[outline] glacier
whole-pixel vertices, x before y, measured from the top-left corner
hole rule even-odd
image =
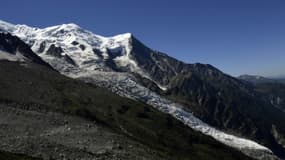
[[[115,72],[110,66],[106,65],[106,61],[112,57],[117,66],[128,67],[133,72],[153,81],[157,86],[163,90],[167,90],[167,87],[160,84],[152,80],[148,74],[141,69],[129,55],[132,49],[131,42],[131,33],[126,33],[111,37],[104,37],[83,29],[73,23],[44,28],[43,29],[31,27],[24,25],[14,25],[0,20],[0,29],[7,31],[17,36],[31,46],[32,50],[36,53],[45,61],[49,63],[52,67],[68,77],[79,79],[110,89],[113,92],[122,96],[144,102],[163,112],[171,115],[191,128],[204,134],[210,136],[224,144],[237,149],[249,156],[259,159],[265,159],[274,155],[270,149],[251,140],[235,136],[224,132],[214,128],[197,118],[191,112],[183,110],[184,106],[173,102],[161,96],[138,83],[136,79],[132,74],[125,72]],[[51,45],[62,48],[61,56],[55,56],[46,54]],[[75,63],[75,65],[69,63],[62,57],[69,56]],[[116,55],[110,55],[110,51]]]

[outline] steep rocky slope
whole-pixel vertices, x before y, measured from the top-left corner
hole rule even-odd
[[[0,138],[1,140],[0,149],[14,153],[21,154],[20,158],[25,159],[25,155],[47,159],[165,159],[251,159],[239,152],[222,144],[211,138],[193,130],[169,115],[162,113],[150,106],[143,103],[118,96],[103,88],[98,87],[92,84],[87,84],[81,81],[71,79],[61,75],[47,65],[34,62],[30,59],[20,60],[1,59],[0,62],[0,116]],[[23,43],[15,44],[0,44],[1,48],[6,48],[11,45],[17,48],[27,46]],[[16,38],[8,34],[0,35],[0,39],[11,40]],[[0,155],[7,159],[11,156],[17,158],[18,156],[3,152]],[[1,56],[8,53],[0,52]]]
[[[247,154],[253,149],[255,153],[260,150],[266,152],[271,150],[280,157],[285,157],[284,147],[278,143],[274,135],[271,131],[274,124],[282,137],[284,130],[284,115],[269,103],[259,98],[260,95],[252,89],[250,85],[227,75],[210,65],[198,64],[186,64],[157,51],[152,50],[144,45],[132,35],[129,33],[111,37],[104,37],[97,35],[85,30],[74,24],[67,24],[50,27],[42,29],[29,27],[24,25],[12,25],[2,21],[0,28],[10,32],[18,36],[32,47],[32,50],[47,62],[54,68],[63,74],[73,78],[77,78],[89,82],[108,88],[117,94],[145,102],[167,113],[171,114],[178,119],[192,128],[211,136],[220,141],[230,146],[237,148]],[[236,136],[244,137],[253,140],[263,145],[257,144],[249,140],[244,141]],[[230,139],[219,129],[235,135]],[[208,125],[203,125],[207,123],[217,128],[218,130]],[[196,118],[200,118],[203,122]]]

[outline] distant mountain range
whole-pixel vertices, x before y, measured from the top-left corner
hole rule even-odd
[[[285,112],[285,79],[281,78],[268,78],[260,76],[244,75],[237,77],[240,79],[248,82],[254,85],[254,87],[256,91],[261,93],[264,95],[264,99],[267,99],[270,103],[284,112]]]
[[[81,107],[85,105],[82,116],[94,118],[142,142],[143,137],[148,137],[145,142],[147,146],[158,146],[154,149],[161,154],[160,149],[168,155],[174,154],[174,159],[179,159],[176,154],[181,151],[183,158],[187,159],[194,152],[192,159],[210,159],[215,159],[212,154],[216,152],[215,147],[208,146],[208,142],[223,146],[219,143],[232,147],[246,155],[256,159],[278,159],[275,157],[285,158],[285,118],[283,110],[284,105],[282,97],[269,97],[269,91],[252,85],[262,78],[246,76],[235,78],[228,75],[208,64],[187,64],[162,53],[149,48],[129,33],[119,35],[111,37],[103,37],[83,29],[75,24],[65,24],[42,29],[30,27],[25,25],[14,25],[0,20],[0,28],[3,37],[0,59],[4,60],[21,62],[32,57],[29,61],[55,70],[68,77],[79,80],[80,86],[84,86],[88,84],[106,88],[116,94],[130,99],[119,98],[109,93],[103,96],[89,88],[84,88],[92,93],[85,93],[83,88],[76,91],[70,90],[75,82],[69,79],[71,86],[63,85],[65,81],[59,81],[50,87],[58,87],[64,91],[68,88],[68,92],[55,93],[67,96],[63,103],[56,103],[63,100],[56,98],[47,99],[48,104],[55,100],[55,110],[71,111],[66,106]],[[19,46],[28,46],[32,49],[26,51],[33,56],[27,56],[26,52],[19,52],[17,48],[10,51],[5,36],[18,40],[20,39],[26,43]],[[143,106],[145,111],[136,113],[139,119],[133,118],[131,114],[125,114],[133,106]],[[219,150],[217,159],[226,155],[225,151],[229,150],[231,154],[237,154],[231,158],[246,159],[236,152],[226,148]],[[53,76],[57,77],[61,75],[48,74],[47,78],[45,73],[51,71],[43,71],[37,80],[52,82]],[[182,138],[188,135],[202,136],[204,140],[199,140],[192,145],[194,139],[190,139],[182,143]],[[158,123],[168,114],[181,122],[181,124],[172,118],[166,122],[171,128],[166,129],[164,123]],[[119,114],[111,112],[114,105],[122,108],[116,108]],[[5,62],[5,65],[21,70],[19,67]],[[39,103],[46,103],[39,98],[31,101]],[[201,154],[196,152],[200,149],[192,146],[202,145]],[[99,94],[102,101],[91,97]],[[206,156],[198,156],[206,153],[205,148],[210,149]],[[33,72],[37,75],[37,67],[33,67]],[[104,109],[93,107],[103,105]],[[179,126],[171,125],[173,120]],[[121,101],[126,101],[128,105],[121,104]],[[213,138],[219,142],[211,140],[208,136]],[[182,127],[183,122],[188,129]],[[171,142],[166,140],[172,136]],[[151,131],[152,126],[157,131]],[[53,98],[52,91],[49,96]],[[104,110],[108,108],[112,109],[110,111]],[[147,119],[141,121],[140,117]],[[14,98],[8,97],[9,101]],[[26,70],[22,72],[29,74]],[[151,105],[154,109],[147,107]]]
[[[285,78],[269,78],[260,76],[252,75],[242,75],[238,77],[239,79],[244,80],[250,82],[254,84],[267,83],[281,83],[285,84]]]

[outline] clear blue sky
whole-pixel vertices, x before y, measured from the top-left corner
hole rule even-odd
[[[195,62],[208,63],[217,67],[223,71],[232,75],[238,75],[243,73],[270,76],[285,75],[285,0],[171,0],[64,0],[7,0],[1,2],[0,19],[13,23],[20,23],[40,27],[44,27],[57,24],[73,22],[97,34],[108,36],[120,33],[131,32],[139,39],[151,48],[164,52],[185,62],[191,63]]]

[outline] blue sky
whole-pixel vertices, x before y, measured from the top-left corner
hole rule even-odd
[[[108,36],[126,32],[131,32],[140,40],[148,46],[152,48],[166,53],[178,59],[188,63],[198,62],[211,64],[223,71],[234,76],[245,73],[272,76],[285,75],[285,0],[140,0],[37,0],[10,0],[1,2],[0,19],[16,24],[20,23],[40,27],[44,27],[59,24],[73,22],[97,34]]]

